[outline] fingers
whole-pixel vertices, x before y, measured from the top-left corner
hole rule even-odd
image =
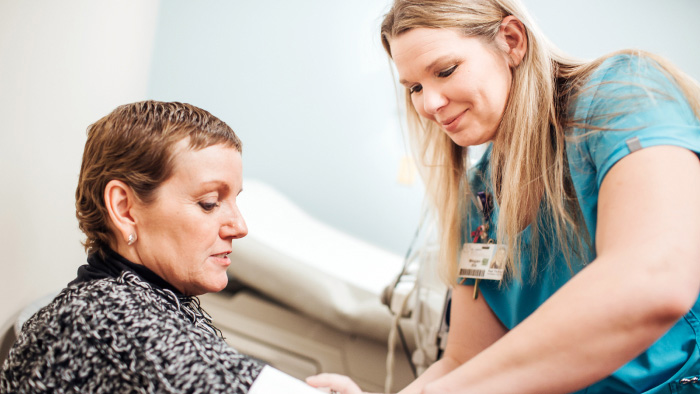
[[[314,387],[321,388],[328,388],[331,392],[335,391],[339,394],[362,394],[362,390],[351,379],[346,376],[340,375],[338,374],[324,373],[306,378],[306,383]]]

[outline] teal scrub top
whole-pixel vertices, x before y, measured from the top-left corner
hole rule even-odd
[[[605,175],[617,161],[634,151],[657,145],[673,145],[686,148],[696,153],[700,152],[700,123],[680,91],[667,75],[656,67],[653,60],[629,55],[618,55],[608,59],[595,71],[570,110],[574,118],[591,125],[604,126],[612,130],[589,134],[580,129],[569,130],[567,143],[569,167],[584,220],[593,243],[596,229],[598,192]],[[700,350],[698,346],[700,298],[691,310],[665,335],[639,356],[623,366],[611,375],[577,393],[700,393],[700,385],[694,377],[700,377]],[[501,285],[496,281],[482,280],[479,285],[480,292],[495,314],[508,329],[512,329],[526,318],[556,291],[595,258],[595,245],[589,250],[586,258],[570,261],[572,269],[568,268],[563,255],[557,247],[555,234],[540,232],[536,281],[531,280],[529,245],[533,242],[531,228],[527,227],[522,234],[523,247],[521,251],[522,281],[509,280]],[[488,179],[490,148],[469,173],[471,192],[490,191],[491,187],[484,182]],[[470,221],[463,229],[463,241],[468,243],[468,235],[484,220],[474,204],[470,204]],[[490,222],[489,236],[495,239],[495,224],[499,215],[496,203]],[[472,284],[472,279],[463,283]]]

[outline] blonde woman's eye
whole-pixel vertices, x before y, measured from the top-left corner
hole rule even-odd
[[[422,91],[422,86],[420,85],[414,85],[408,88],[410,94],[416,93]]]
[[[212,211],[219,206],[219,203],[217,202],[200,202],[198,203],[203,210],[207,212],[211,212]]]
[[[449,76],[456,70],[457,66],[458,65],[454,65],[450,67],[442,71],[441,71],[436,75],[440,78],[444,78]]]

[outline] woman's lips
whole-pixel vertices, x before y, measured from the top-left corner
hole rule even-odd
[[[232,252],[225,252],[227,253],[223,253],[209,256],[212,257],[218,264],[228,267],[231,263],[231,262],[229,258],[229,254]]]
[[[468,110],[465,110],[457,116],[447,120],[448,121],[441,122],[441,125],[444,130],[448,132],[454,132],[458,128],[459,122],[467,111]]]

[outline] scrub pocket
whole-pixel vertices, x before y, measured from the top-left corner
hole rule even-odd
[[[700,322],[692,309],[684,318],[695,332],[695,345],[694,350],[686,364],[679,371],[669,385],[670,392],[673,394],[681,394],[700,393],[700,350],[698,347],[698,334],[700,331]]]
[[[664,346],[657,342],[648,350],[656,353],[649,359],[635,359],[607,378],[575,394],[621,394],[679,394],[700,393],[700,353],[699,342],[700,324],[694,310],[700,310],[700,298],[695,307],[684,316],[666,335],[664,339],[669,342],[669,346],[675,350],[663,350]],[[649,386],[648,380],[657,381],[656,385],[644,392],[634,387]],[[673,368],[676,372],[667,371],[665,376],[660,376],[666,368]],[[682,343],[682,348],[678,349],[679,342]],[[664,361],[665,356],[670,359]]]
[[[670,383],[670,389],[672,394],[681,394],[700,393],[700,375],[695,376],[683,378],[676,382]]]

